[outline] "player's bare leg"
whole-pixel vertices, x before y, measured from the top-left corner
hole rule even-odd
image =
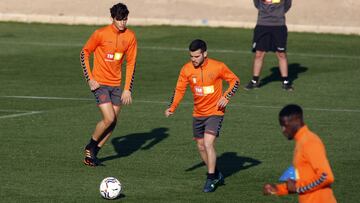
[[[207,154],[205,149],[204,140],[205,139],[196,139],[198,150],[201,158],[206,165],[207,167],[208,163],[208,159]]]
[[[101,112],[102,116],[102,120],[98,122],[94,131],[92,135],[92,138],[90,142],[85,148],[85,157],[84,162],[85,164],[90,166],[94,166],[98,165],[98,161],[96,157],[98,151],[99,151],[100,147],[98,146],[104,137],[108,134],[112,132],[116,125],[116,116],[118,112],[118,108],[116,113],[115,111],[112,104],[110,103],[99,104],[99,108]],[[108,139],[109,135],[107,138]],[[106,139],[104,142],[105,143]]]
[[[260,77],[261,72],[263,64],[263,63],[265,56],[265,52],[263,51],[258,51],[258,49],[255,53],[253,67],[253,77],[251,81],[249,82],[247,86],[245,86],[245,90],[248,90],[260,87],[259,77]]]
[[[288,79],[288,63],[287,56],[285,52],[276,52],[276,56],[277,56],[279,62],[279,66],[280,72],[282,79],[282,85],[283,89],[290,91],[294,90],[293,89],[291,84],[289,80]]]
[[[116,115],[112,104],[110,103],[107,103],[99,105],[99,108],[103,117],[101,121],[98,122],[94,131],[92,135],[92,139],[96,140],[94,141],[99,141],[99,140],[105,131],[115,122],[116,122]]]
[[[224,177],[220,172],[216,170],[216,159],[217,159],[215,147],[216,136],[211,134],[205,133],[204,136],[204,140],[203,138],[207,159],[207,170],[208,168],[207,178],[204,187],[203,191],[206,192],[214,192],[217,186],[224,183]]]
[[[288,64],[287,57],[285,52],[276,52],[276,55],[278,59],[279,63],[279,67],[281,75],[281,77],[288,77]]]
[[[207,162],[208,174],[212,174],[215,173],[216,161],[216,155],[215,144],[216,136],[211,134],[205,133],[204,136],[204,140],[203,138],[206,154],[207,158]]]
[[[107,127],[109,128],[105,131],[106,133],[106,135],[101,136],[102,139],[100,141],[98,145],[98,147],[102,147],[107,141],[110,137],[116,125],[119,112],[120,112],[121,107],[119,106],[113,105],[112,108],[113,106],[113,111],[115,115],[115,119],[110,127]]]
[[[265,52],[263,51],[258,51],[258,49],[255,53],[253,67],[253,76],[255,76],[259,77],[261,73],[262,68],[264,59],[265,57]]]

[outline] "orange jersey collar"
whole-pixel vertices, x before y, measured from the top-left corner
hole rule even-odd
[[[111,27],[114,33],[124,33],[127,29],[126,27],[125,30],[121,31],[114,25],[114,24],[113,22],[111,25]]]
[[[296,141],[299,141],[303,136],[305,134],[308,132],[309,132],[308,126],[306,125],[305,125],[299,129],[296,133],[294,137],[295,142]]]
[[[205,59],[202,65],[197,68],[203,68],[207,66],[208,62],[208,58],[205,58]],[[195,68],[195,67],[194,66],[194,68]]]
[[[113,23],[111,25],[112,30],[116,33],[120,32],[119,31]]]

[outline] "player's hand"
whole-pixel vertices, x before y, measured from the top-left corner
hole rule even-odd
[[[217,104],[217,105],[219,109],[224,109],[228,103],[229,101],[230,100],[226,99],[223,95],[219,100]]]
[[[289,193],[296,193],[296,181],[294,180],[288,179],[286,183],[287,183],[287,188]]]
[[[90,88],[92,92],[93,91],[99,88],[100,86],[100,84],[95,80],[90,80],[89,79],[88,84]]]
[[[132,102],[132,100],[131,91],[127,90],[124,90],[121,96],[121,98],[122,104],[127,105],[131,104]]]
[[[169,108],[165,110],[165,116],[168,117],[174,114],[173,113],[173,112],[170,111],[170,108]]]
[[[275,185],[271,184],[265,184],[263,188],[263,191],[264,195],[275,195],[277,191],[277,189]]]

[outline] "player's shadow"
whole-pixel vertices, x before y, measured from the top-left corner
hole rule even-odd
[[[109,156],[98,159],[102,162],[103,162],[123,157],[129,156],[135,152],[139,150],[147,150],[151,148],[169,136],[167,132],[169,128],[165,128],[161,127],[163,128],[156,128],[149,132],[141,133],[135,133],[120,137],[116,137],[111,140],[111,142],[114,147],[116,154],[114,155]]]
[[[236,152],[226,152],[221,155],[221,156],[217,158],[217,163],[218,169],[222,172],[225,177],[228,177],[242,170],[244,170],[258,165],[261,164],[261,161],[248,157],[238,156]],[[191,171],[197,169],[197,168],[205,166],[205,162],[201,162],[185,170],[186,171]]]
[[[301,64],[297,63],[293,63],[288,65],[288,76],[290,81],[293,82],[297,79],[299,74],[302,73],[306,72],[308,69],[307,67],[301,66]],[[273,67],[269,70],[271,70],[271,74],[261,79],[260,84],[262,86],[264,86],[271,82],[278,81],[282,81],[279,69],[279,67]]]

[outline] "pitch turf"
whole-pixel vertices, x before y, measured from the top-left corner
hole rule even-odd
[[[204,195],[201,191],[204,181],[205,167],[201,165],[192,136],[191,121],[191,97],[189,91],[173,118],[167,119],[162,116],[173,90],[180,67],[188,60],[187,46],[193,38],[202,38],[208,42],[210,57],[224,61],[241,79],[243,87],[251,77],[252,54],[250,53],[252,30],[240,29],[172,27],[163,26],[147,27],[133,27],[138,36],[139,52],[133,98],[134,102],[131,106],[123,108],[116,131],[99,155],[105,166],[90,168],[82,164],[83,148],[100,116],[93,97],[83,79],[79,61],[79,53],[82,46],[96,27],[35,24],[0,23],[0,170],[0,202],[76,202],[90,202],[103,201],[98,192],[99,183],[105,176],[116,176],[124,185],[124,196],[120,200],[124,202],[296,202],[296,196],[280,197],[262,197],[262,185],[266,182],[276,182],[283,171],[291,164],[293,145],[281,135],[277,120],[277,113],[282,106],[289,103],[297,103],[304,107],[306,123],[324,140],[336,180],[332,187],[339,202],[359,202],[360,139],[358,135],[360,116],[360,88],[359,84],[360,66],[360,36],[290,33],[288,43],[290,75],[294,82],[295,92],[281,91],[277,68],[277,61],[273,54],[267,55],[262,75],[264,87],[248,93],[241,88],[228,107],[221,135],[217,145],[219,167],[226,176],[226,185],[218,188],[215,193]]]

